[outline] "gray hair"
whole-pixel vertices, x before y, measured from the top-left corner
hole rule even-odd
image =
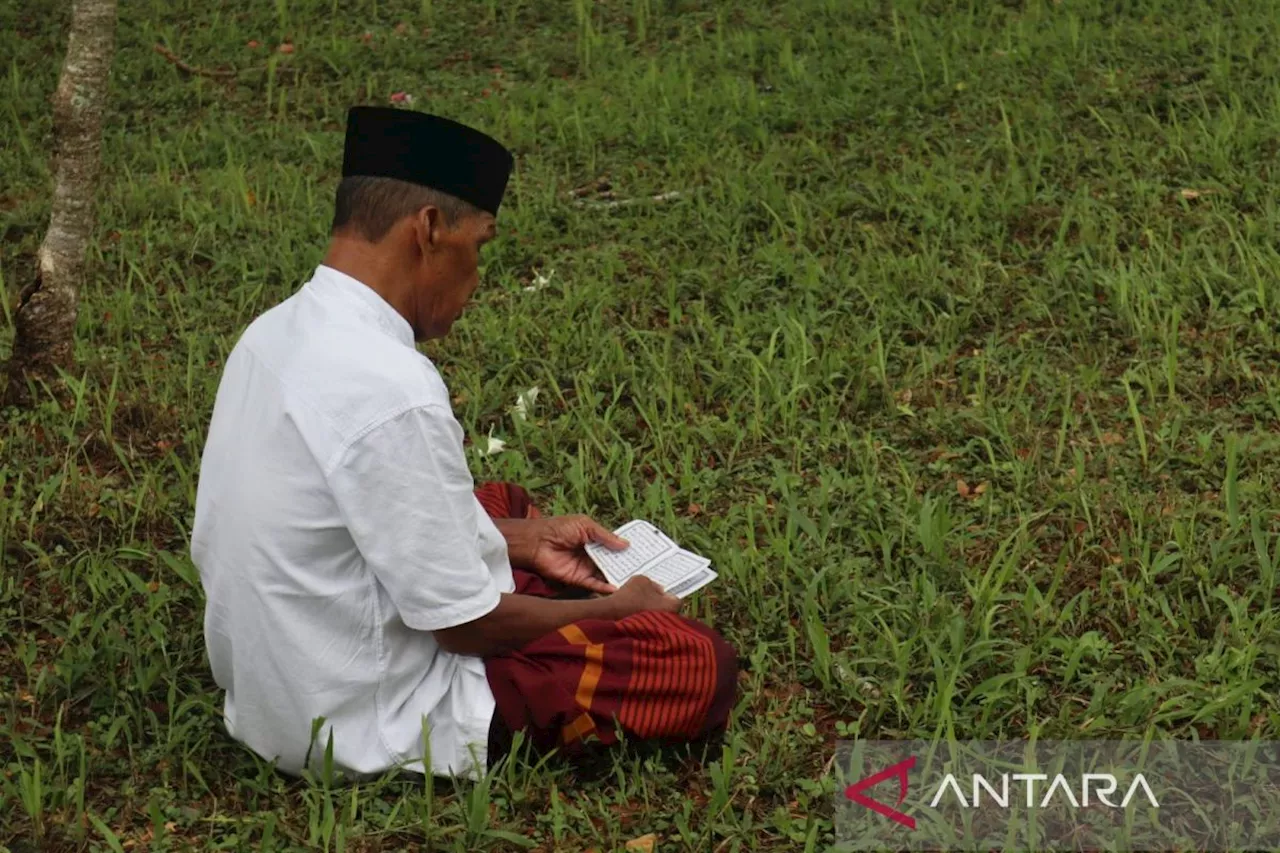
[[[381,177],[353,176],[341,180],[336,193],[335,213],[331,233],[347,228],[353,228],[369,242],[379,242],[398,221],[428,206],[434,206],[442,212],[446,223],[451,226],[460,219],[480,213],[476,207],[452,195],[401,180]]]

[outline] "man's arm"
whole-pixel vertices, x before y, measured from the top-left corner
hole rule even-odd
[[[492,521],[507,542],[509,560],[513,567],[531,568],[533,559],[537,546],[536,519],[496,518]]]
[[[681,599],[666,594],[660,586],[647,577],[634,576],[615,593],[601,598],[578,600],[557,600],[518,594],[502,593],[498,606],[484,616],[458,626],[434,631],[433,635],[442,649],[453,653],[484,657],[500,654],[517,649],[568,624],[587,619],[618,620],[645,610],[680,611]]]

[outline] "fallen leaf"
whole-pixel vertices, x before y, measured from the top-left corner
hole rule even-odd
[[[1184,199],[1189,200],[1194,200],[1206,195],[1214,194],[1214,189],[1197,189],[1185,188],[1180,191],[1179,195]]]
[[[155,581],[151,581],[148,585],[148,591],[153,594],[158,592],[160,587],[159,582]]]
[[[641,853],[653,853],[656,847],[657,837],[653,832],[630,840],[625,845],[625,849],[629,851],[641,851]]]
[[[972,493],[975,496],[981,495],[987,491],[989,484],[984,481],[973,488]]]
[[[695,517],[702,513],[702,507],[696,503],[690,503],[687,509],[688,516]]]
[[[256,49],[260,47],[261,43],[256,40],[249,40],[247,43],[247,47],[251,49]]]
[[[277,49],[280,54],[293,54],[295,50],[294,44],[286,42],[279,45]]]
[[[1102,445],[1111,446],[1123,443],[1124,440],[1122,436],[1117,433],[1108,431],[1101,434],[1100,439]]]
[[[394,28],[396,33],[400,35],[405,35],[408,31],[408,24],[404,22],[400,22]]]
[[[956,483],[957,492],[963,497],[968,498],[971,493],[971,489],[965,480],[959,478]]]

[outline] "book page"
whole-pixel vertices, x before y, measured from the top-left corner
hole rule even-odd
[[[586,551],[610,583],[619,587],[635,574],[644,574],[671,594],[683,598],[717,578],[718,574],[710,569],[710,561],[706,558],[685,550],[647,521],[634,519],[613,532],[629,542],[629,547],[621,551],[613,551],[597,543],[586,544]]]
[[[666,589],[708,566],[710,561],[682,549],[656,561],[651,565],[641,572]]]
[[[718,577],[718,573],[710,569],[706,568],[687,577],[683,580],[666,589],[668,593],[679,598],[684,598],[706,585]]]
[[[685,550],[681,549],[668,556],[659,559],[645,569],[642,573],[660,585],[667,593],[683,598],[715,579],[718,575],[709,569],[710,560]]]
[[[644,569],[650,562],[678,548],[674,542],[650,523],[636,519],[613,532],[629,541],[629,547],[620,551],[614,551],[598,543],[589,543],[585,546],[588,554],[600,569],[610,583],[619,587],[633,574]]]

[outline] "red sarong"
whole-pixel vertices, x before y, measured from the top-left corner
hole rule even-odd
[[[738,665],[735,650],[712,629],[694,620],[674,614],[649,610],[620,620],[582,620],[536,640],[517,651],[485,659],[487,678],[498,706],[494,721],[509,732],[522,731],[539,751],[557,747],[569,755],[581,751],[591,740],[607,746],[618,741],[620,728],[628,738],[671,742],[701,740],[723,731],[736,698]],[[539,517],[526,491],[509,483],[484,484],[475,494],[489,514],[498,518]],[[515,568],[516,593],[552,597],[562,592],[535,574]]]

